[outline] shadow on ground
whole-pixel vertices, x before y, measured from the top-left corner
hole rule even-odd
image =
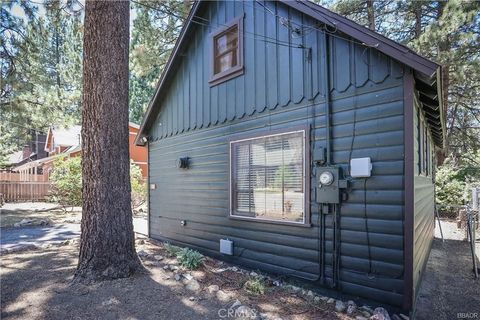
[[[188,295],[177,295],[183,289],[179,286],[162,284],[163,280],[151,275],[140,275],[127,279],[103,282],[90,286],[77,285],[71,286],[70,284],[77,260],[76,249],[69,248],[28,252],[21,254],[2,256],[1,269],[2,284],[1,293],[1,319],[182,319],[218,319],[217,310],[224,307],[220,304],[206,300],[198,302],[191,302]]]

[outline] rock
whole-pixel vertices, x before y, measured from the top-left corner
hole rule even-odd
[[[319,296],[320,298],[320,300],[325,301],[325,302],[329,300],[329,297],[323,296]]]
[[[265,320],[269,318],[267,317],[269,317],[267,313],[261,313],[259,314],[260,318],[260,319]]]
[[[374,310],[370,307],[366,305],[363,306],[358,309],[364,310],[370,313],[371,314],[375,313],[374,312]]]
[[[149,255],[149,253],[144,250],[141,250],[137,252],[137,255],[140,257],[148,257]]]
[[[276,280],[272,282],[273,285],[279,287],[283,286],[282,285],[281,281],[277,280]]]
[[[293,286],[290,286],[292,291],[294,292],[298,292],[301,291],[301,288],[296,286],[291,285]]]
[[[401,313],[399,314],[401,315],[399,315],[401,319],[405,320],[409,320],[410,318],[407,316]]]
[[[155,260],[160,261],[164,259],[164,257],[160,255],[155,255],[154,258]]]
[[[371,313],[365,310],[360,310],[360,311],[364,317],[369,318],[371,317]]]
[[[168,280],[172,277],[169,276],[167,276],[162,279],[167,280]]]
[[[357,305],[356,307],[355,303],[351,304],[348,304],[347,310],[347,314],[350,315],[352,315],[357,309]]]
[[[141,239],[137,239],[136,242],[137,244],[141,245],[145,244],[145,240]]]
[[[238,268],[237,267],[233,267],[232,266],[231,271],[236,272],[238,272]]]
[[[187,280],[192,280],[193,278],[193,276],[189,274],[183,274],[183,277]]]
[[[162,268],[165,270],[169,270],[169,265],[166,265]]]
[[[357,316],[356,315],[355,320],[368,320],[368,318],[361,316]]]
[[[191,291],[197,292],[201,290],[201,287],[198,281],[194,279],[193,279],[189,281],[188,281],[186,285],[186,289],[190,290]]]
[[[235,315],[236,319],[255,319],[257,315],[257,313],[254,309],[247,307],[249,306],[241,305],[235,311]]]
[[[316,303],[320,303],[321,300],[319,296],[315,296],[314,298],[314,302]]]
[[[190,301],[194,301],[197,299],[193,296],[192,296],[190,297],[189,298]]]
[[[343,312],[346,308],[345,304],[344,302],[340,300],[336,300],[335,305],[335,310],[338,312]]]
[[[331,298],[330,297],[327,301],[328,304],[334,303],[335,301],[335,299]]]
[[[173,265],[169,265],[169,269],[172,271],[176,271],[180,268],[177,266]]]
[[[259,276],[258,275],[258,273],[252,271],[251,273],[250,271],[250,276],[255,277]]]
[[[391,320],[391,319],[387,311],[382,307],[378,307],[374,310],[373,315],[373,316],[380,315],[382,316],[377,318],[379,319],[377,320]]]
[[[242,303],[237,299],[230,307],[229,309],[234,309],[242,305]]]
[[[218,291],[219,291],[219,286],[217,285],[210,285],[207,289],[208,292],[210,293],[214,293]]]
[[[181,279],[181,275],[179,274],[175,274],[174,278],[175,278],[176,281],[180,281]]]
[[[220,290],[216,292],[216,298],[222,302],[226,302],[230,301],[231,298],[230,295],[221,290]]]
[[[314,294],[310,289],[306,294],[308,298],[313,299],[314,295]]]

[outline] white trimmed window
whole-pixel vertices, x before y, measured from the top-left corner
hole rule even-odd
[[[305,131],[302,130],[233,141],[230,143],[231,163],[231,192],[230,213],[232,217],[294,223],[306,223],[305,196],[306,185],[305,176]]]

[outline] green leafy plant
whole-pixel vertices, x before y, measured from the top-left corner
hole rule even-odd
[[[204,259],[203,255],[198,252],[198,251],[187,248],[183,248],[176,254],[177,260],[180,265],[186,268],[191,269],[197,269],[202,264]]]
[[[82,203],[82,174],[81,159],[80,157],[76,157],[64,159],[63,157],[60,157],[55,160],[53,170],[49,178],[52,184],[52,192],[51,190],[52,200],[64,205],[80,206]]]
[[[134,164],[131,160],[130,167],[131,194],[132,209],[140,206],[146,202],[147,196],[147,186],[145,180],[143,179],[142,172],[139,166]]]
[[[169,256],[176,256],[182,249],[180,247],[176,246],[173,245],[168,242],[165,242],[163,246],[164,248],[167,252]]]
[[[261,295],[265,294],[266,290],[266,284],[264,280],[262,278],[258,277],[251,277],[250,279],[245,282],[244,287],[246,291],[252,294],[258,295],[262,294]]]

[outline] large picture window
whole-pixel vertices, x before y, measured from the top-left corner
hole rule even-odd
[[[305,131],[298,131],[278,134],[243,140],[232,141],[230,145],[231,159],[231,216],[244,218],[295,223],[305,223]]]

